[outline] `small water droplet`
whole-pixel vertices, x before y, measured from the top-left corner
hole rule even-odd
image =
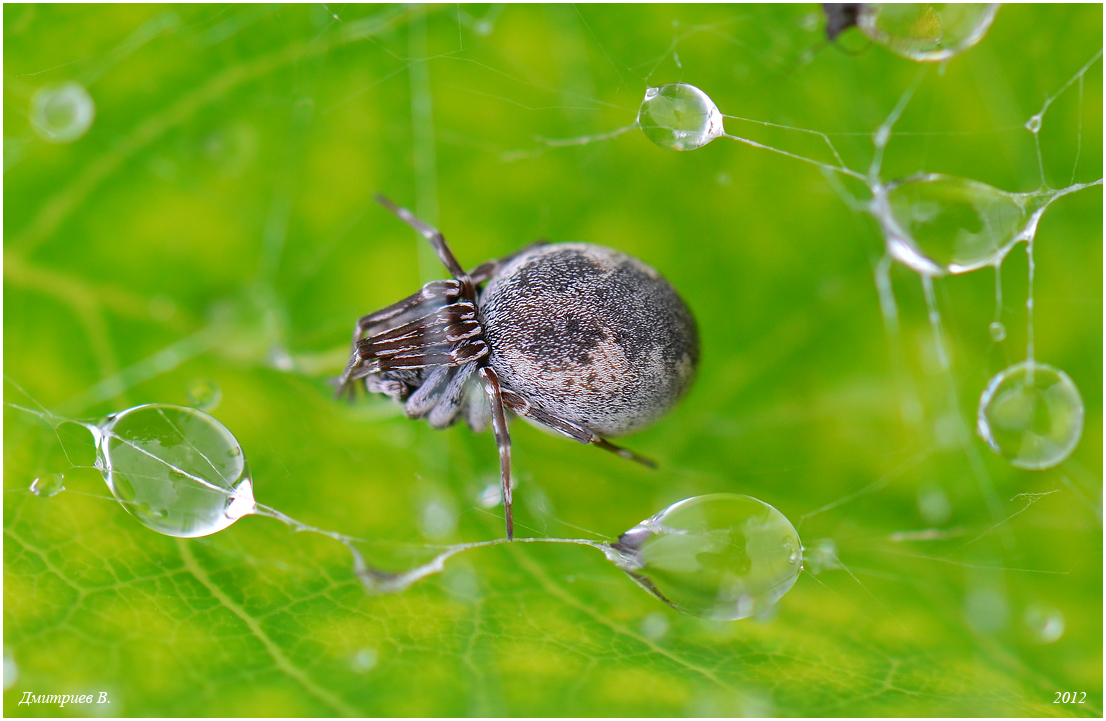
[[[1009,367],[992,378],[981,397],[978,413],[978,433],[998,453],[1008,459],[1012,465],[1027,469],[1042,469],[1054,466],[1066,459],[1078,444],[1083,428],[1084,406],[1076,386],[1065,372],[1050,366],[1026,361]]]
[[[1007,333],[1005,325],[999,321],[994,321],[989,325],[988,330],[993,341],[997,343],[1004,341]]]
[[[1065,619],[1063,613],[1058,609],[1047,605],[1034,603],[1027,607],[1024,614],[1024,621],[1035,641],[1044,644],[1053,643],[1061,638],[1065,629]]]
[[[999,263],[1016,243],[1028,237],[1048,202],[1047,196],[1038,194],[1012,194],[973,180],[936,174],[921,174],[890,183],[873,201],[874,213],[882,228],[889,252],[895,259],[919,273],[932,276],[967,272]]]
[[[872,40],[904,58],[921,62],[932,62],[946,60],[970,48],[979,42],[990,27],[998,8],[998,4],[982,4],[875,3],[862,5],[855,22],[857,27]]]
[[[661,147],[673,150],[684,151],[699,148],[724,134],[723,117],[713,101],[700,89],[684,83],[675,83],[647,89],[636,121],[648,139]]]
[[[502,502],[502,492],[501,485],[499,481],[490,482],[481,490],[477,496],[477,504],[481,507],[487,509],[498,507]]]
[[[30,488],[31,492],[40,497],[52,497],[64,490],[64,474],[47,474],[37,478],[31,483]]]
[[[163,404],[149,404],[128,409],[112,417],[101,426],[100,466],[108,487],[128,512],[149,528],[165,535],[181,537],[198,537],[218,532],[256,509],[248,464],[237,441],[227,428],[210,415],[193,408]]]
[[[456,530],[458,523],[458,515],[453,503],[446,499],[434,497],[422,504],[419,514],[419,526],[426,537],[432,540],[438,540],[451,534]]]
[[[805,569],[814,575],[818,575],[826,571],[843,568],[838,557],[836,543],[831,538],[821,538],[812,542],[809,547],[803,549],[803,563]]]
[[[475,22],[473,28],[475,33],[481,36],[489,36],[493,30],[492,22],[482,19]]]
[[[1035,134],[1040,131],[1042,124],[1042,117],[1039,113],[1032,116],[1026,121],[1025,126],[1026,129]]]
[[[917,502],[920,515],[928,524],[940,525],[948,521],[951,516],[951,505],[947,495],[940,486],[932,485],[925,485],[918,490]]]
[[[647,615],[642,619],[641,626],[641,632],[644,637],[653,640],[661,638],[668,632],[669,626],[668,620],[663,613],[655,612]]]
[[[18,668],[15,660],[9,649],[5,646],[3,649],[3,688],[5,691],[13,687],[18,679]]]
[[[378,662],[378,653],[375,649],[367,648],[363,648],[356,652],[352,658],[350,663],[351,667],[355,672],[362,673],[366,673],[374,668]]]
[[[189,405],[204,411],[212,411],[217,407],[222,398],[221,388],[213,381],[209,379],[195,379],[189,384],[187,392]]]
[[[752,497],[733,494],[715,494],[685,499],[627,531],[610,548],[609,558],[646,590],[683,612],[716,620],[734,620],[747,617],[777,601],[791,588],[799,574],[801,565],[801,545],[793,525],[775,508]]]
[[[82,137],[90,127],[95,117],[95,104],[84,86],[76,82],[69,81],[56,85],[45,86],[36,90],[31,99],[30,119],[32,126],[36,133],[49,142],[56,143],[71,143]]]
[[[1008,610],[1007,602],[1004,594],[999,589],[983,587],[969,592],[965,600],[964,613],[969,624],[976,630],[983,633],[993,633],[1002,629],[1007,624]]]

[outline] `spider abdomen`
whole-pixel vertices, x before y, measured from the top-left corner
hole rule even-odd
[[[599,245],[567,243],[539,246],[513,259],[491,278],[479,298],[478,313],[490,351],[489,362],[503,384],[542,409],[607,437],[636,431],[660,417],[681,398],[693,381],[699,360],[699,338],[694,318],[674,288],[655,270],[629,255]]]

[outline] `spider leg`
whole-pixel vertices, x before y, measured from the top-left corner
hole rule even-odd
[[[353,345],[376,326],[387,321],[399,318],[417,309],[430,305],[442,305],[444,301],[453,301],[460,297],[462,290],[461,282],[454,280],[440,280],[430,282],[424,285],[420,291],[394,304],[370,314],[364,316],[357,321],[353,336]]]
[[[506,535],[508,540],[513,540],[512,491],[510,471],[511,463],[511,444],[504,404],[503,390],[500,385],[497,374],[492,368],[485,366],[478,371],[491,407],[491,417],[500,459],[501,485],[505,511]]]
[[[469,272],[469,276],[474,284],[478,285],[488,280],[498,273],[504,267],[519,256],[543,245],[548,244],[549,240],[541,239],[529,245],[528,245],[516,252],[499,259],[488,261],[478,266]]]
[[[457,261],[444,237],[440,231],[414,216],[409,210],[398,206],[385,196],[379,194],[374,197],[378,202],[414,229],[429,241],[443,264],[455,279],[471,287],[472,283],[468,275]]]
[[[566,420],[536,407],[520,395],[508,389],[503,389],[501,393],[505,405],[513,412],[559,432],[581,443],[593,445],[640,464],[655,469],[657,466],[656,461],[616,445],[583,426]]]
[[[453,423],[461,409],[464,391],[466,385],[476,370],[476,364],[470,363],[459,368],[440,395],[436,404],[430,412],[427,420],[432,427],[439,429],[447,427]]]

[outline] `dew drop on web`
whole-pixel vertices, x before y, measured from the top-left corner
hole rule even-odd
[[[714,494],[684,499],[622,534],[608,554],[611,560],[643,588],[682,612],[716,620],[734,620],[764,613],[792,587],[802,567],[802,552],[798,534],[788,519],[772,506],[749,496],[730,494]]]
[[[1065,629],[1065,621],[1063,613],[1058,609],[1044,604],[1034,603],[1026,607],[1023,619],[1030,634],[1034,641],[1044,644],[1049,644],[1061,639]]]
[[[996,343],[1004,341],[1007,333],[1005,325],[999,321],[995,321],[990,324],[988,329],[991,338]]]
[[[972,47],[982,39],[991,25],[999,6],[995,4],[946,3],[940,4],[909,3],[874,3],[862,5],[856,19],[857,28],[872,40],[904,58],[920,62],[933,62],[946,60]]]
[[[1027,469],[1043,469],[1057,465],[1068,457],[1079,442],[1083,427],[1084,406],[1077,388],[1065,372],[1047,365],[1026,361],[1007,368],[992,378],[982,395],[978,411],[978,432],[994,451],[1008,459],[1012,465]]]
[[[30,118],[32,127],[39,136],[51,143],[71,143],[82,137],[90,128],[95,116],[95,105],[87,90],[79,83],[70,81],[60,84],[41,87],[33,95],[31,101]]]
[[[637,117],[637,124],[649,140],[663,148],[680,151],[692,150],[703,146],[724,134],[723,117],[714,102],[699,88],[685,83],[673,83],[647,89]]]
[[[63,474],[47,474],[37,478],[31,483],[30,488],[31,492],[41,497],[52,497],[64,490],[64,478]]]
[[[937,174],[921,174],[890,183],[873,198],[872,211],[880,224],[890,253],[895,259],[917,272],[930,276],[963,273],[1000,263],[1015,244],[1030,237],[1049,199],[1047,195],[1008,193],[974,180]]]
[[[97,463],[111,492],[126,510],[151,529],[169,536],[194,537],[209,535],[229,527],[239,518],[256,510],[248,464],[239,443],[225,426],[208,414],[193,408],[163,404],[149,404],[128,409],[110,417],[101,425]]]
[[[222,392],[220,387],[213,381],[209,379],[195,379],[189,384],[187,392],[189,405],[204,411],[210,411],[216,409],[222,398]]]

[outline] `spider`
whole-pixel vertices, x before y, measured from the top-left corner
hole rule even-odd
[[[673,407],[691,385],[699,362],[699,337],[693,316],[676,291],[657,271],[632,256],[596,244],[537,242],[501,259],[486,262],[466,273],[439,231],[379,194],[376,200],[427,239],[453,278],[426,283],[419,292],[356,321],[350,359],[338,381],[339,393],[355,393],[355,380],[364,379],[366,390],[401,401],[409,418],[425,418],[433,428],[444,428],[463,418],[476,433],[491,423],[498,449],[507,539],[513,539],[509,414],[654,468],[655,463],[606,439],[644,428]]]

